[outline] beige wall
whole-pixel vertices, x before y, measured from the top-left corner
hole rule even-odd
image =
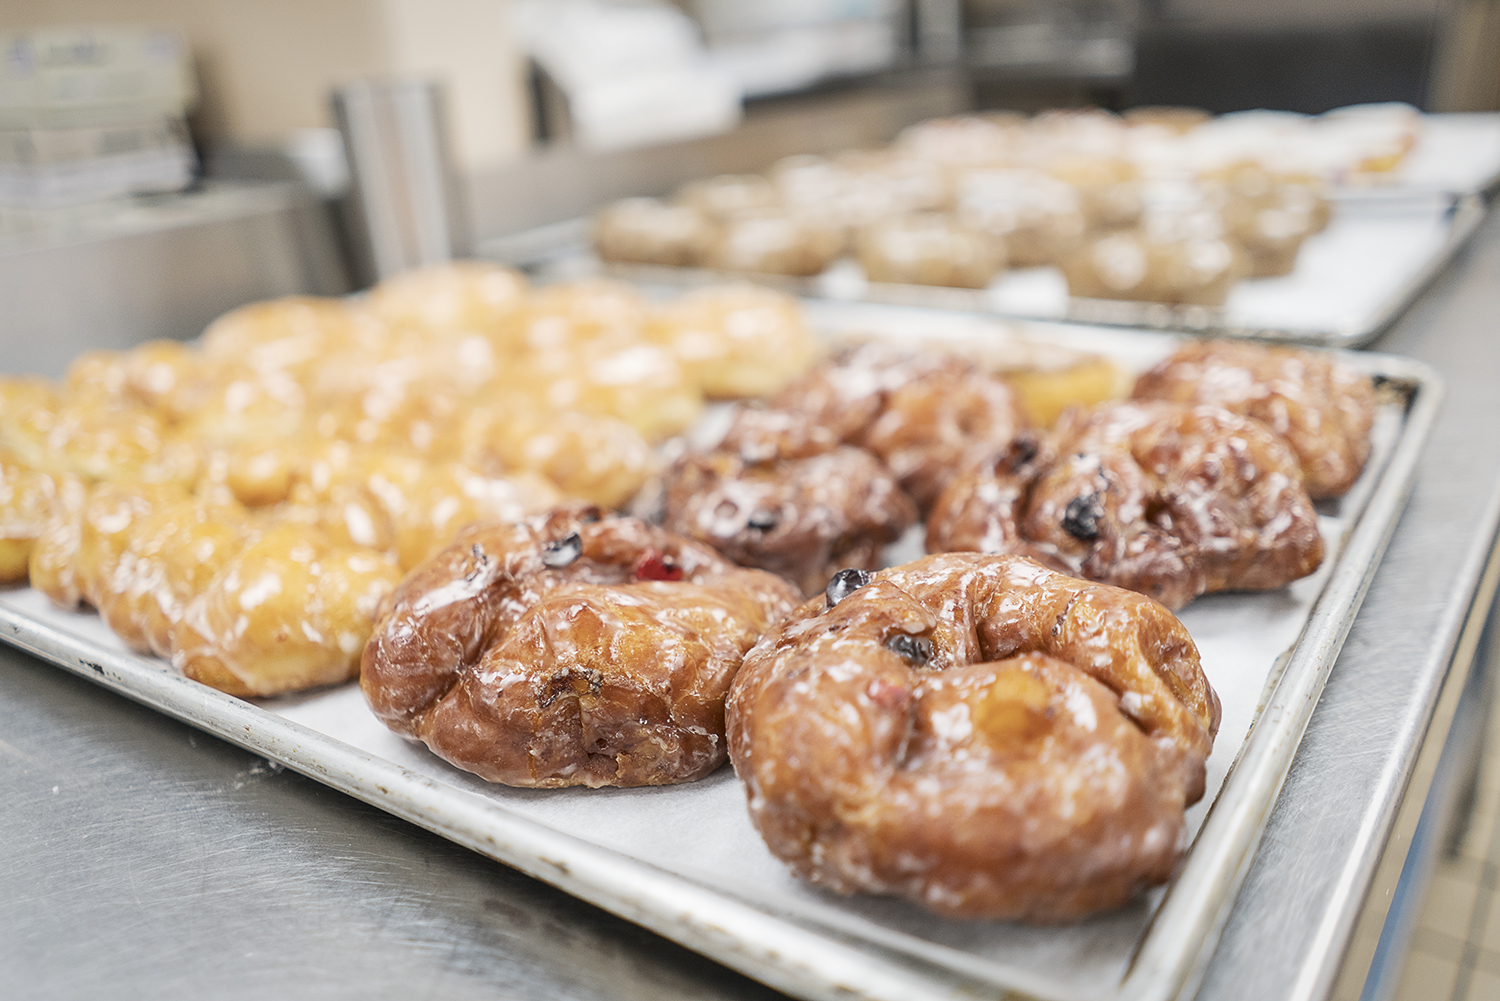
[[[293,128],[332,124],[327,98],[330,88],[346,80],[369,76],[415,74],[438,76],[447,84],[455,153],[462,167],[474,171],[518,158],[528,142],[530,129],[521,63],[511,38],[505,0],[0,0],[0,30],[15,30],[42,24],[131,22],[174,27],[189,39],[198,67],[203,102],[195,121],[206,141],[264,146],[280,143]]]
[[[395,72],[440,76],[448,85],[451,119],[458,161],[475,169],[515,160],[529,143],[531,130],[522,60],[511,37],[507,4],[502,0],[380,0],[387,32],[390,64]]]

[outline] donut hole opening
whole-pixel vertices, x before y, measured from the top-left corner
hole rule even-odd
[[[971,718],[976,732],[983,735],[988,743],[999,746],[1027,744],[1044,737],[1052,728],[1051,720],[1055,714],[1052,704],[1052,689],[1021,665],[1006,667],[996,673],[994,679],[979,696],[971,708]]]
[[[1022,432],[1012,439],[1007,448],[996,455],[993,461],[993,467],[996,474],[1005,473],[1016,474],[1038,457],[1041,450],[1041,438],[1033,432]]]
[[[1171,501],[1159,495],[1152,495],[1145,500],[1144,509],[1144,520],[1149,524],[1172,533],[1176,524],[1176,519],[1174,514],[1175,506]]]
[[[989,415],[982,409],[971,404],[959,408],[954,416],[954,422],[960,435],[966,438],[974,436],[989,429],[991,423],[988,419]]]

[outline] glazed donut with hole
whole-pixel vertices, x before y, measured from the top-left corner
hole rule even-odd
[[[1115,906],[1169,878],[1184,846],[1184,809],[1200,798],[1221,711],[1186,629],[1161,605],[1139,594],[1066,576],[1019,557],[953,552],[872,574],[850,569],[834,577],[825,594],[805,603],[749,653],[726,706],[731,756],[746,789],[751,819],[773,853],[800,876],[832,890],[902,896],[948,917],[1066,921]]]

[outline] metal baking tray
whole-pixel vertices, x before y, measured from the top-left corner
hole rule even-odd
[[[940,919],[900,900],[836,896],[796,880],[769,854],[749,823],[742,790],[728,766],[695,784],[634,790],[520,790],[488,785],[391,733],[367,710],[355,684],[252,703],[189,681],[162,661],[131,654],[93,614],[62,612],[26,586],[0,590],[0,639],[543,880],[789,993],[809,998],[920,1001],[982,996],[1153,1001],[1190,996],[1208,960],[1316,702],[1411,488],[1415,465],[1442,393],[1438,376],[1421,363],[1379,354],[1345,354],[1346,363],[1375,376],[1382,390],[1373,457],[1348,497],[1319,511],[1329,555],[1318,574],[1276,592],[1203,597],[1181,612],[1226,710],[1208,770],[1208,793],[1189,813],[1190,848],[1174,880],[1117,911],[1062,928]],[[808,303],[812,323],[827,334],[938,341],[993,356],[1013,337],[1106,354],[1130,370],[1142,368],[1172,349],[1172,336],[1061,324],[1001,324],[987,317],[873,305]]]
[[[846,256],[820,275],[802,278],[757,274],[734,275],[802,296],[853,302],[863,301],[988,313],[999,316],[1121,326],[1217,336],[1242,336],[1330,347],[1359,347],[1375,339],[1413,302],[1481,223],[1486,209],[1480,196],[1409,192],[1340,202],[1329,228],[1305,241],[1293,272],[1284,277],[1240,281],[1222,307],[1188,306],[1069,297],[1061,272],[1053,266],[1006,271],[983,290],[868,282],[856,262]],[[707,269],[607,263],[594,256],[588,245],[588,221],[579,219],[488,241],[480,248],[484,256],[519,266],[546,281],[605,275],[653,285],[687,287],[724,282],[729,274]]]

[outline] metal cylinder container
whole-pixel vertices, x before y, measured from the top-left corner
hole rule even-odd
[[[335,116],[343,138],[351,175],[351,224],[355,270],[365,284],[417,267],[447,261],[469,252],[469,238],[449,145],[442,86],[435,81],[416,79],[361,80],[336,89],[332,97]]]

